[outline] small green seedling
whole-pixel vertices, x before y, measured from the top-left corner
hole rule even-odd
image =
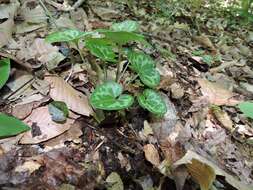
[[[139,29],[139,24],[134,21],[129,20],[122,22],[113,24],[110,29],[101,29],[90,32],[83,32],[72,30],[68,30],[51,34],[45,39],[49,42],[65,42],[76,41],[83,38],[85,48],[89,50],[91,54],[95,56],[101,60],[104,70],[104,80],[97,84],[97,86],[90,97],[90,103],[95,109],[111,111],[114,110],[120,110],[128,108],[134,103],[134,97],[128,94],[123,93],[124,91],[123,86],[120,84],[122,77],[128,68],[136,75],[133,78],[139,77],[141,81],[147,88],[140,94],[137,97],[140,106],[158,116],[162,116],[168,111],[164,101],[156,90],[153,90],[160,84],[160,74],[156,69],[156,65],[153,59],[148,55],[140,51],[135,51],[131,49],[125,49],[125,45],[129,47],[129,43],[136,42],[145,45],[149,45],[142,34],[137,33]],[[115,81],[108,81],[106,77],[107,70],[109,63],[111,66],[116,65],[117,68]],[[122,72],[120,68],[123,60],[127,60],[128,62]],[[99,79],[101,79],[100,74],[96,71]],[[97,67],[101,67],[98,64]]]

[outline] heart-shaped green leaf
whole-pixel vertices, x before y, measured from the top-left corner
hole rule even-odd
[[[244,115],[252,119],[253,119],[253,102],[243,102],[238,105],[239,109],[243,112]]]
[[[153,69],[155,67],[155,63],[152,58],[144,53],[140,52],[129,51],[127,55],[128,59],[131,64],[130,66],[132,70],[138,73],[142,71],[143,70]]]
[[[92,54],[105,61],[114,62],[116,62],[116,55],[113,50],[113,46],[112,45],[108,40],[100,38],[90,38],[88,39],[87,39],[85,44],[87,49],[89,49]]]
[[[10,59],[7,58],[5,59],[0,60],[0,89],[2,88],[7,81],[9,77],[10,71]]]
[[[45,41],[49,43],[62,42],[67,42],[77,40],[85,36],[93,34],[95,32],[85,32],[73,29],[67,29],[67,30],[55,32],[48,35],[45,40],[47,40]]]
[[[111,41],[120,45],[122,45],[126,44],[130,42],[140,42],[144,44],[148,44],[143,35],[138,34],[130,32],[122,31],[117,31],[103,30],[99,30],[99,31],[102,35],[103,33],[106,39],[111,40]]]
[[[140,72],[139,71],[139,76],[142,82],[147,86],[151,88],[153,88],[159,85],[160,81],[160,75],[158,71],[156,69],[152,68],[153,69],[147,69]]]
[[[69,111],[67,106],[65,102],[59,101],[54,101],[52,102],[48,105],[48,109],[53,121],[57,122],[58,123],[64,123],[66,120],[69,114]]]
[[[138,73],[141,80],[144,84],[151,88],[153,88],[159,84],[160,82],[160,76],[159,72],[155,69],[155,64],[152,58],[149,56],[141,52],[135,52],[131,51],[127,53],[128,58],[131,64],[130,67],[132,70]]]
[[[5,115],[5,114],[0,113],[0,138],[11,136],[13,136],[26,131],[30,129],[30,127],[29,127],[21,121],[13,117]]]
[[[139,29],[139,24],[135,21],[131,20],[127,20],[119,23],[114,23],[111,27],[112,30],[115,31],[120,31],[133,32],[137,32]]]
[[[97,86],[93,93],[91,94],[90,101],[91,105],[95,108],[105,110],[119,110],[127,108],[131,106],[134,100],[132,96],[124,94],[122,96],[123,89],[121,85],[115,82],[109,81],[111,82],[105,82],[104,84]]]
[[[137,98],[140,105],[142,107],[145,109],[146,109],[152,113],[153,113],[159,116],[163,116],[167,111],[166,103],[164,101],[160,95],[155,91],[151,89],[148,89],[144,90],[143,94],[139,95],[138,96]]]

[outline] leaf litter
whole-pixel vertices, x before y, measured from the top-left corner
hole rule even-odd
[[[180,6],[174,1],[163,3],[159,0],[152,4],[148,1],[77,1],[57,1],[49,0],[43,1],[49,13],[39,1],[1,1],[0,10],[0,56],[11,55],[11,67],[10,76],[6,84],[0,91],[0,112],[14,116],[31,126],[31,130],[13,137],[0,139],[0,183],[3,188],[15,187],[19,189],[123,189],[197,189],[233,189],[251,190],[253,181],[252,173],[253,159],[252,149],[253,139],[251,105],[252,97],[252,29],[245,26],[245,30],[238,23],[230,27],[225,17],[219,15],[217,8],[207,11],[195,4],[181,2]],[[87,101],[94,86],[90,70],[77,54],[76,49],[67,46],[63,43],[50,44],[45,42],[45,36],[54,31],[65,28],[89,31],[93,29],[109,27],[117,21],[137,20],[140,25],[141,30],[152,47],[137,46],[156,58],[158,71],[162,76],[159,88],[166,101],[167,111],[164,118],[156,118],[143,109],[133,107],[125,113],[124,120],[113,113],[98,126],[93,122],[94,111]],[[52,101],[64,102],[70,113],[62,118],[63,123],[58,123],[52,120],[48,107]],[[137,79],[128,90],[137,94],[140,83]],[[98,61],[84,52],[85,62]],[[29,66],[33,72],[20,67],[20,62]]]

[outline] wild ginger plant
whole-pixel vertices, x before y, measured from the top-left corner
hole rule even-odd
[[[51,43],[56,42],[74,42],[76,45],[82,39],[85,47],[90,53],[98,58],[103,62],[104,74],[106,76],[107,65],[113,65],[117,68],[115,80],[110,82],[105,76],[101,84],[97,84],[89,99],[90,103],[94,109],[111,111],[127,109],[127,108],[131,107],[134,102],[134,96],[126,93],[123,87],[120,83],[120,79],[124,76],[126,70],[129,69],[135,74],[135,78],[139,77],[140,81],[144,84],[145,88],[142,93],[137,94],[137,100],[140,106],[157,116],[163,116],[167,111],[166,105],[160,94],[154,89],[160,84],[160,74],[156,69],[156,65],[153,59],[148,55],[140,51],[135,51],[130,48],[126,49],[125,46],[132,42],[136,42],[145,44],[149,44],[145,40],[144,36],[138,33],[139,27],[138,23],[134,21],[129,20],[122,22],[113,24],[110,29],[101,29],[90,32],[84,32],[72,29],[53,33],[46,37],[46,41]],[[124,59],[128,60],[127,66],[121,71],[121,64]],[[81,50],[79,50],[80,55],[82,56]],[[99,70],[95,69],[96,73]],[[101,74],[97,73],[98,77]],[[96,67],[100,67],[98,64]]]

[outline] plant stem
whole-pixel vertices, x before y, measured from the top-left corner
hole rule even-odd
[[[124,69],[120,75],[120,76],[118,80],[119,82],[125,73],[129,65],[129,61],[128,60],[127,64]]]
[[[105,62],[103,65],[104,79],[105,82],[107,79],[107,66]]]
[[[131,79],[125,84],[127,85],[131,83],[138,78],[139,74],[137,74],[133,76],[132,79]]]
[[[118,54],[119,52],[118,59],[117,67],[116,80],[114,81],[119,82],[120,74],[120,66],[122,54],[121,49],[121,47],[118,47],[118,52],[119,50]]]

